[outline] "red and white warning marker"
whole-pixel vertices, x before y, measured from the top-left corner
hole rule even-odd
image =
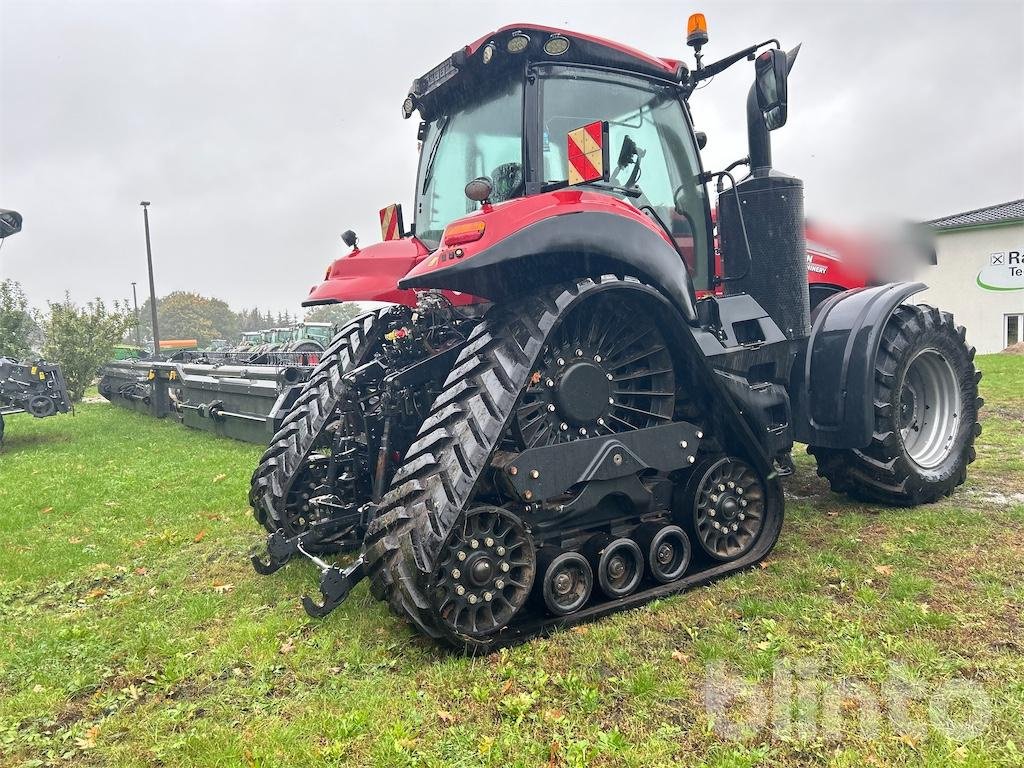
[[[567,136],[568,184],[575,185],[600,180],[607,181],[609,169],[608,144],[608,121],[595,121],[569,132]]]
[[[402,209],[400,204],[392,204],[380,209],[379,213],[382,237],[384,241],[396,240],[402,238],[404,234],[404,228],[402,216]]]

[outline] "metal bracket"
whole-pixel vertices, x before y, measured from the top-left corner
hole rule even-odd
[[[344,601],[349,593],[366,575],[365,562],[361,554],[355,561],[343,569],[335,565],[322,569],[319,584],[322,597],[322,601],[317,603],[308,596],[303,596],[302,605],[309,616],[315,618],[323,618]]]
[[[511,486],[522,499],[536,502],[555,497],[580,482],[611,480],[634,474],[649,468],[667,472],[686,467],[693,463],[703,434],[697,426],[686,422],[675,422],[655,427],[529,449],[515,456],[503,469]]]

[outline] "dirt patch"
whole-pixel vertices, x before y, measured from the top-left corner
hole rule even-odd
[[[1003,350],[1001,354],[1016,355],[1024,355],[1024,342],[1019,342],[1009,346]]]
[[[1024,492],[1019,492],[1003,493],[998,491],[978,490],[967,490],[968,495],[973,499],[976,499],[986,504],[990,504],[1002,507],[1009,507],[1024,504]]]

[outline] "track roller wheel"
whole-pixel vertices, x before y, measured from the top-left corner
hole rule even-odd
[[[690,564],[692,549],[689,538],[683,529],[676,525],[649,524],[641,528],[636,534],[636,538],[645,556],[652,577],[660,583],[669,583],[682,577]]]
[[[746,463],[736,458],[728,457],[708,461],[698,466],[691,477],[684,499],[688,500],[682,512],[684,524],[693,532],[697,544],[705,554],[717,561],[730,561],[745,555],[756,543],[763,527],[765,500],[764,488],[758,473]]]
[[[553,615],[564,616],[573,613],[583,607],[589,600],[593,587],[593,571],[586,557],[577,552],[566,552],[553,547],[541,548],[538,558],[538,591],[547,610]]]
[[[630,538],[613,538],[605,534],[598,534],[587,543],[584,549],[597,576],[599,586],[605,595],[612,599],[624,598],[635,591],[641,582],[644,572],[644,556],[638,544]]]
[[[477,640],[499,631],[509,624],[526,602],[533,585],[537,564],[532,538],[518,518],[502,508],[482,506],[469,510],[463,523],[451,536],[434,577],[433,602],[438,616],[448,630],[457,636]]]

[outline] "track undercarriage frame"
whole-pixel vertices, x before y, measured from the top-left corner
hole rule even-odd
[[[707,386],[697,393],[694,382],[713,382],[692,339],[684,352],[680,334],[655,319],[671,317],[671,309],[659,295],[639,283],[608,279],[563,287],[494,311],[473,325],[470,335],[389,371],[385,352],[345,373],[332,438],[325,479],[310,498],[305,529],[276,529],[268,538],[266,556],[252,558],[256,571],[270,574],[299,555],[320,569],[320,601],[302,599],[310,616],[324,616],[340,604],[356,584],[369,576],[374,593],[395,605],[411,598],[400,593],[400,570],[417,562],[417,600],[442,600],[436,619],[424,621],[426,633],[464,650],[488,649],[636,605],[755,564],[771,549],[781,530],[783,498],[771,463],[728,398]],[[726,464],[748,479],[747,498],[704,486],[710,467]],[[361,538],[361,549],[347,567],[329,563],[320,556],[326,551],[355,548]],[[535,412],[554,416],[547,433],[522,427]],[[615,301],[640,325],[622,324],[625,314],[600,319]],[[658,405],[651,388],[669,385],[667,403]],[[670,357],[679,379],[666,382],[663,369]],[[583,328],[584,304],[598,320]],[[518,546],[530,555],[517,561],[510,552]],[[394,341],[395,318],[381,345]],[[658,307],[644,320],[640,306]],[[418,434],[409,435],[407,423],[418,424]],[[416,402],[432,404],[425,413]],[[733,543],[718,552],[724,538]],[[691,371],[679,368],[689,358]]]

